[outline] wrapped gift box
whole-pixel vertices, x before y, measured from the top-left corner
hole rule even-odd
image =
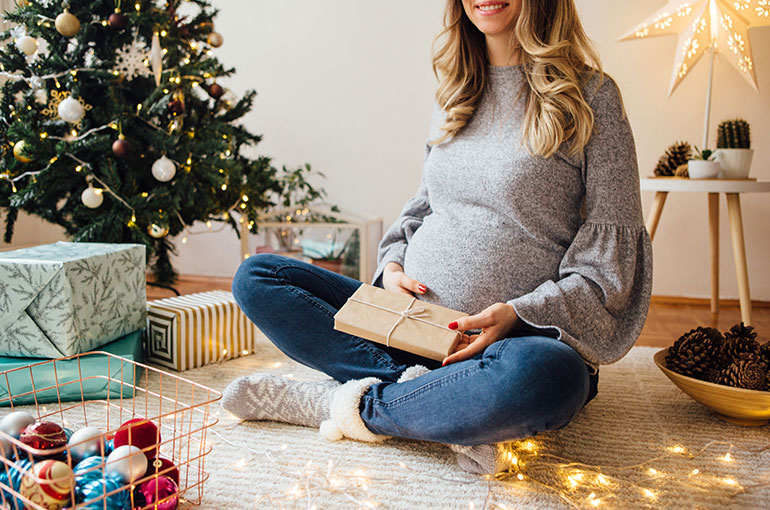
[[[10,406],[12,400],[14,405],[30,405],[55,402],[103,399],[107,397],[121,397],[121,387],[125,397],[131,397],[129,384],[134,384],[134,379],[141,377],[141,372],[137,373],[133,365],[121,362],[104,355],[87,355],[77,358],[53,360],[34,358],[22,358],[0,357],[0,407]],[[99,352],[107,352],[134,362],[143,362],[143,331],[139,330],[124,336],[99,348]],[[110,380],[115,381],[124,381],[126,385],[110,384]]]
[[[152,301],[147,303],[147,350],[148,360],[163,366],[180,371],[186,370],[252,353],[259,333],[256,327],[239,308],[230,292],[222,291],[212,291]]]
[[[90,351],[111,341],[144,327],[145,317],[145,247],[141,245],[60,242],[53,244],[0,253],[0,356],[54,358]]]
[[[415,299],[404,294],[393,293],[377,287],[362,284],[335,315],[335,329],[353,335],[436,360],[443,360],[454,348],[462,336],[459,332],[448,329],[447,325],[468,314]]]

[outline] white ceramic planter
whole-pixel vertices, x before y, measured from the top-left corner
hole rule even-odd
[[[720,163],[717,161],[695,160],[688,160],[688,174],[691,179],[714,179],[718,177],[720,172]]]
[[[753,149],[727,149],[721,148],[716,150],[714,159],[720,163],[721,169],[719,177],[725,179],[744,179],[748,178],[754,151]]]

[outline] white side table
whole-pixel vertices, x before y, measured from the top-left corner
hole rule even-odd
[[[657,178],[643,178],[641,182],[641,191],[656,191],[654,201],[646,224],[649,235],[653,240],[668,192],[695,192],[708,193],[708,201],[710,236],[711,276],[711,312],[716,316],[719,312],[719,192],[726,195],[738,287],[742,321],[747,325],[751,325],[751,306],[748,273],[740,201],[740,194],[751,192],[770,192],[770,181],[710,179]]]

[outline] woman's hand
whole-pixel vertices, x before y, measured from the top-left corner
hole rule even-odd
[[[428,290],[423,284],[409,277],[404,273],[401,265],[394,262],[390,262],[385,267],[383,271],[382,281],[384,289],[393,292],[406,294],[410,296],[414,296],[414,294],[425,294]]]
[[[468,336],[464,334],[462,338],[451,354],[444,359],[443,365],[445,365],[470,358],[482,351],[488,346],[497,341],[505,338],[520,324],[520,320],[512,306],[504,303],[497,303],[490,306],[478,314],[459,319],[448,326],[450,329],[462,331],[481,328],[482,333]]]

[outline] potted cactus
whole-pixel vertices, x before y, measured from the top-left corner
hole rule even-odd
[[[754,150],[750,148],[750,126],[744,119],[725,120],[718,125],[717,142],[717,150],[715,156],[721,167],[720,178],[729,179],[744,179],[748,178]]]
[[[688,171],[690,179],[712,179],[718,177],[720,170],[720,163],[716,160],[712,150],[708,149],[701,150],[696,145],[692,160],[688,160]]]

